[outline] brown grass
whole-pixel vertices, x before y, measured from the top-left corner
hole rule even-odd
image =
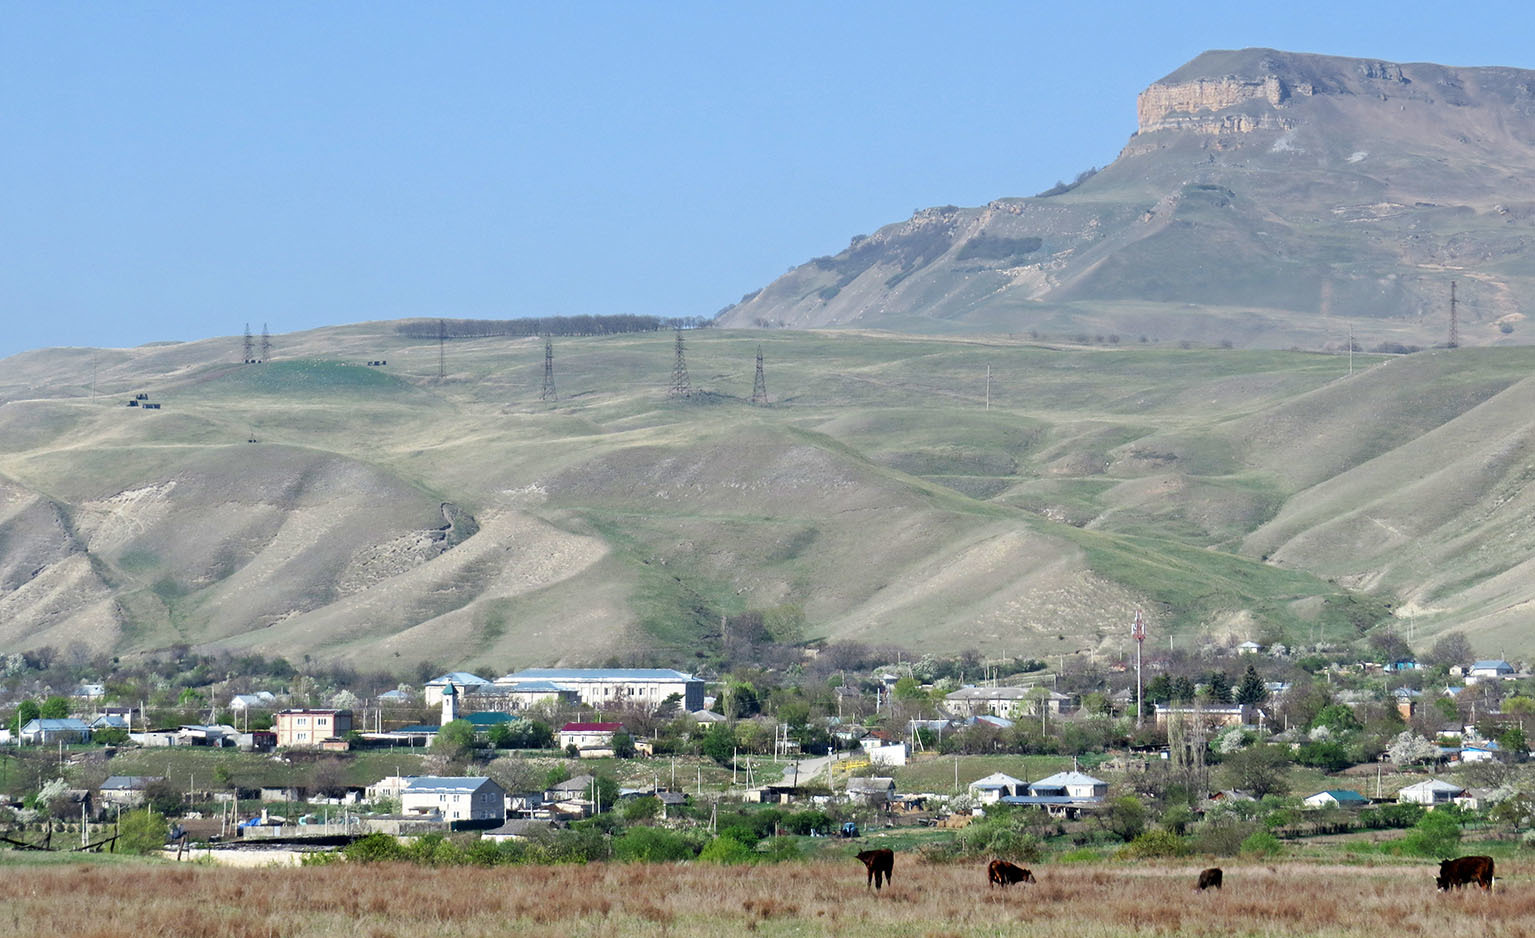
[[[989,889],[982,864],[934,865],[901,856],[894,884],[877,895],[866,890],[864,869],[852,860],[731,869],[703,864],[428,869],[396,864],[249,870],[152,864],[7,866],[5,900],[0,906],[0,936],[66,935],[87,937],[308,938],[313,935],[393,938],[536,933],[582,936],[836,935],[842,938],[865,936],[1049,935],[1053,938],[1116,938],[1120,936],[1336,936],[1432,938],[1535,934],[1535,896],[1526,865],[1502,862],[1498,891],[1438,894],[1428,865],[1359,867],[1298,864],[1227,867],[1224,891],[1194,894],[1197,865],[1035,867],[1038,885]]]

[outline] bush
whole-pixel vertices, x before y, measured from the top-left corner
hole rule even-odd
[[[795,861],[802,858],[803,853],[799,845],[794,839],[787,837],[774,837],[767,840],[762,851],[764,858],[771,862]]]
[[[158,852],[165,844],[169,828],[168,823],[163,815],[150,807],[125,813],[121,818],[118,828],[119,833],[116,845],[117,849],[124,852],[144,855]]]
[[[436,866],[452,866],[468,864],[468,858],[462,848],[439,833],[433,833],[416,838],[403,849],[403,858],[417,864]]]
[[[627,862],[668,862],[692,859],[695,855],[695,848],[685,837],[671,831],[649,827],[638,827],[627,831],[613,841],[613,852],[616,859]]]
[[[1448,858],[1456,855],[1461,837],[1460,821],[1448,811],[1439,809],[1426,813],[1404,839],[1403,844],[1405,850],[1421,856],[1437,858]]]
[[[1196,853],[1215,856],[1235,856],[1243,849],[1243,845],[1259,830],[1258,824],[1251,820],[1243,820],[1230,815],[1216,819],[1208,820],[1200,825],[1193,838],[1192,847]]]
[[[1281,843],[1275,836],[1265,831],[1257,831],[1242,841],[1240,850],[1243,855],[1261,857],[1272,857],[1281,851]]]
[[[752,863],[756,858],[754,850],[734,838],[722,836],[716,838],[703,848],[698,857],[700,861],[728,864]]]
[[[1183,838],[1164,830],[1151,830],[1143,833],[1117,852],[1118,857],[1126,859],[1181,857],[1188,853],[1188,846]]]
[[[375,862],[396,861],[404,859],[404,848],[395,837],[384,833],[371,833],[341,848],[340,852],[348,861],[363,862]]]
[[[819,832],[823,835],[829,834],[834,826],[831,817],[824,812],[817,810],[806,810],[792,813],[786,816],[783,821],[783,827],[791,833],[802,836],[808,836],[815,832]]]

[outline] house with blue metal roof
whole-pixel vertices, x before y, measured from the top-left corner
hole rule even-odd
[[[457,777],[417,776],[404,778],[400,791],[401,809],[403,814],[439,818],[445,822],[468,821],[500,822],[505,819],[505,790],[490,777]]]
[[[1466,679],[1468,683],[1473,683],[1477,680],[1490,679],[1513,680],[1517,675],[1516,669],[1506,661],[1501,659],[1476,660],[1467,673]]]
[[[1071,817],[1077,816],[1082,809],[1102,804],[1107,794],[1107,783],[1079,771],[1071,770],[1054,774],[1027,785],[1027,792],[999,799],[1005,804],[1043,807],[1053,815]]]
[[[91,734],[90,726],[78,718],[36,718],[27,722],[20,730],[19,738],[23,744],[44,744],[57,742],[72,743],[90,742]]]

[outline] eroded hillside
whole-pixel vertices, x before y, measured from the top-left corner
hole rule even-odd
[[[692,396],[668,395],[674,345],[669,333],[555,340],[559,400],[541,402],[542,343],[495,336],[447,343],[441,379],[437,345],[404,338],[389,324],[368,324],[282,337],[283,358],[261,365],[229,364],[234,339],[101,353],[94,397],[76,351],[30,353],[0,370],[0,645],[150,649],[181,643],[405,668],[416,663],[591,663],[614,657],[696,663],[718,646],[720,617],[753,609],[799,609],[806,638],[847,638],[944,651],[975,647],[997,654],[1124,653],[1128,618],[1143,607],[1156,634],[1187,642],[1229,638],[1296,641],[1399,626],[1389,610],[1411,615],[1416,638],[1459,627],[1509,648],[1523,640],[1514,628],[1535,587],[1524,573],[1526,528],[1530,354],[1521,350],[1434,352],[1390,359],[1307,354],[1221,350],[1049,348],[1015,340],[943,340],[881,334],[688,332]],[[770,405],[749,404],[757,345],[766,359]],[[125,406],[140,393],[161,410]]]

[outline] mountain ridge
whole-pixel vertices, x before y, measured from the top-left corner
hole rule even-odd
[[[1525,298],[1535,285],[1526,269],[1535,228],[1535,72],[1497,67],[1459,68],[1248,49],[1205,53],[1153,83],[1137,99],[1138,129],[1110,165],[1049,197],[995,199],[983,207],[934,207],[851,240],[848,249],[803,264],[718,314],[717,323],[729,327],[876,328],[930,332],[1105,334],[1271,347],[1340,347],[1351,324],[1362,343],[1428,346],[1446,341],[1450,280],[1458,280],[1463,345],[1531,342]]]

